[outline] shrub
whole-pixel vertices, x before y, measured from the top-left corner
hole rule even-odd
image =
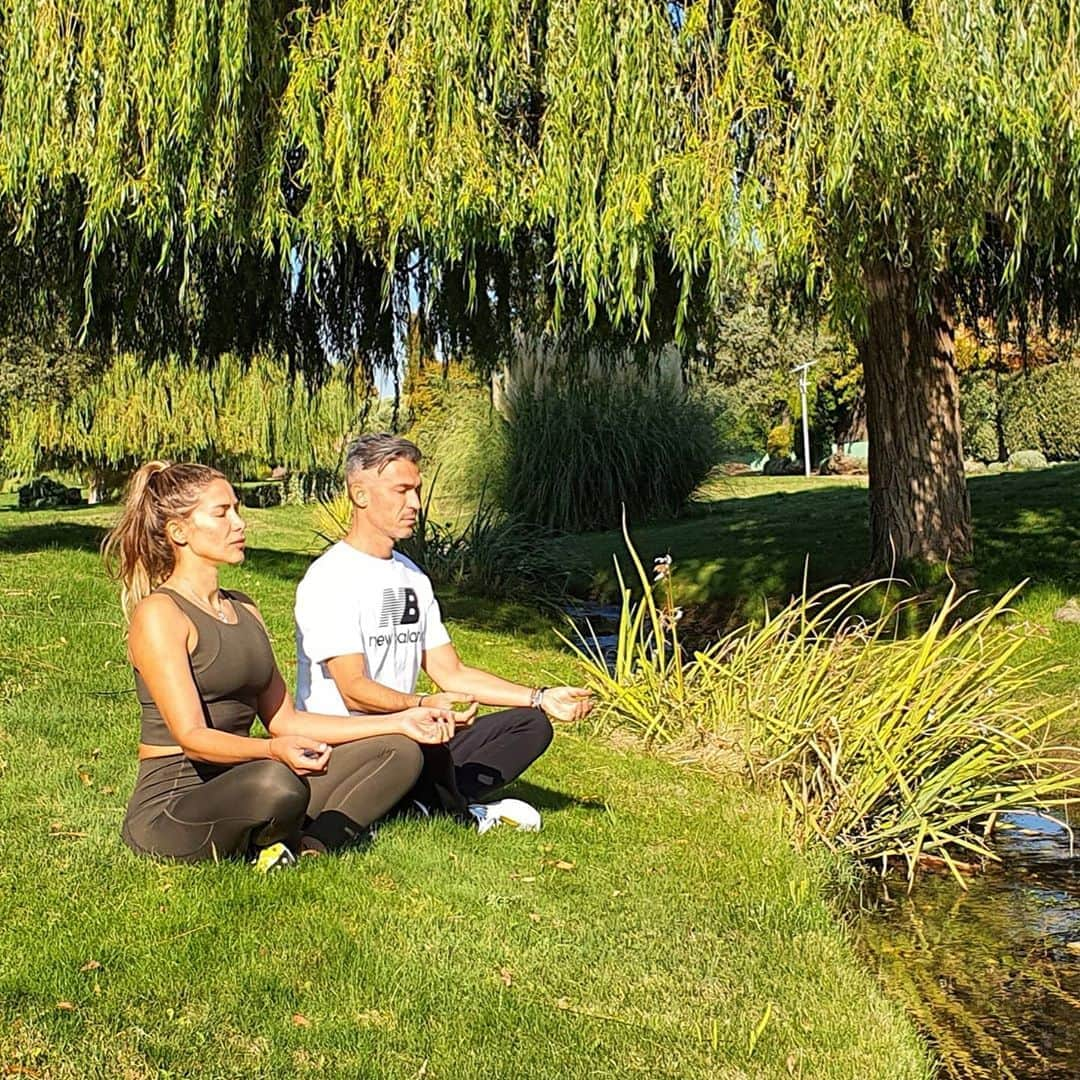
[[[1039,447],[1049,460],[1080,460],[1080,363],[1056,363],[1034,370],[1029,377],[1032,394],[1037,404]]]
[[[1080,363],[1060,362],[1005,376],[996,376],[988,372],[975,372],[964,376],[961,404],[965,453],[970,457],[985,461],[998,461],[997,421],[999,412],[1006,454],[1037,449],[1051,461],[1080,459]]]
[[[982,462],[998,461],[999,455],[998,434],[997,429],[998,393],[994,374],[981,371],[964,376],[961,391],[961,408],[962,436],[965,457]]]
[[[1006,453],[1039,447],[1041,443],[1039,425],[1038,407],[1028,373],[1018,373],[1006,379],[1002,392],[1001,404],[1003,429]]]
[[[552,384],[516,391],[511,399],[512,419],[507,429],[508,446],[503,503],[509,512],[554,529],[572,532],[617,526],[623,508],[636,521],[678,513],[715,461],[715,438],[711,412],[701,399],[669,381],[643,385],[624,377],[603,381],[592,379],[573,387]]]
[[[43,476],[18,488],[18,505],[20,509],[40,509],[83,505],[80,488],[66,486],[47,476]]]
[[[669,559],[657,560],[652,584],[631,547],[643,594],[635,603],[620,574],[622,605],[616,656],[611,666],[585,642],[578,650],[586,683],[599,698],[597,718],[630,730],[650,745],[682,742],[723,749],[756,780],[775,784],[788,805],[799,840],[821,842],[864,860],[904,859],[912,875],[923,854],[943,858],[954,871],[958,852],[994,859],[986,841],[998,815],[1011,809],[1060,807],[1075,784],[1071,753],[1045,745],[1047,725],[1060,714],[1042,707],[1037,693],[1049,669],[1038,662],[1016,662],[1027,636],[1005,619],[1017,589],[969,618],[960,618],[964,598],[953,587],[923,630],[904,638],[896,630],[910,604],[896,604],[867,619],[858,612],[881,581],[799,596],[759,626],[743,625],[689,657],[677,637],[681,611],[673,607]]]
[[[240,484],[238,493],[245,507],[262,508],[267,508],[281,505],[283,500],[284,486],[283,481],[269,481]]]
[[[766,451],[770,459],[785,459],[791,456],[794,444],[794,436],[791,424],[784,423],[774,427],[769,431],[766,442]]]
[[[1008,465],[1011,470],[1025,470],[1046,468],[1048,463],[1044,454],[1037,450],[1020,450],[1009,454]]]

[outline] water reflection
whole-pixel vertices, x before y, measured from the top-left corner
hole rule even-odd
[[[862,948],[885,982],[937,1043],[943,1062],[942,1075],[957,1078],[1080,1078],[1080,856],[1074,849],[1069,831],[1034,814],[1015,814],[1007,819],[994,846],[1003,863],[972,879],[966,894],[949,878],[921,878],[910,895],[893,893],[859,916],[856,927]]]
[[[613,665],[617,651],[620,607],[583,601],[563,608],[565,613],[574,625],[576,632],[570,635],[572,641],[597,658],[602,658],[609,668]]]

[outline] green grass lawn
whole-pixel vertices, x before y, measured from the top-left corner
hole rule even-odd
[[[115,510],[25,513],[0,511],[0,1072],[47,1077],[247,1077],[308,1075],[456,1080],[597,1077],[928,1077],[932,1067],[910,1024],[856,961],[849,939],[823,899],[835,866],[809,861],[791,850],[775,805],[741,787],[564,732],[517,790],[546,813],[543,833],[476,835],[447,823],[400,822],[385,828],[371,848],[263,879],[241,865],[178,866],[141,861],[122,846],[117,833],[134,776],[137,717],[117,601],[95,555],[102,527]],[[465,657],[530,682],[566,677],[572,669],[547,620],[532,610],[450,597],[443,606]],[[288,679],[293,677],[292,592],[313,547],[306,510],[250,511],[250,558],[226,580],[259,598]],[[718,513],[695,522],[710,529],[726,516]]]

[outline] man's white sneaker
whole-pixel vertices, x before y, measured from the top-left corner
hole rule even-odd
[[[508,825],[520,831],[540,831],[542,822],[540,813],[532,806],[521,800],[509,798],[486,804],[470,804],[467,809],[477,822],[477,830],[481,835],[500,823]]]

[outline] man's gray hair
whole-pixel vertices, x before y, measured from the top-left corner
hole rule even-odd
[[[345,474],[347,478],[357,471],[373,469],[380,473],[393,460],[405,459],[419,465],[422,455],[418,447],[409,440],[391,433],[384,432],[360,435],[351,441],[347,448],[345,458]]]

